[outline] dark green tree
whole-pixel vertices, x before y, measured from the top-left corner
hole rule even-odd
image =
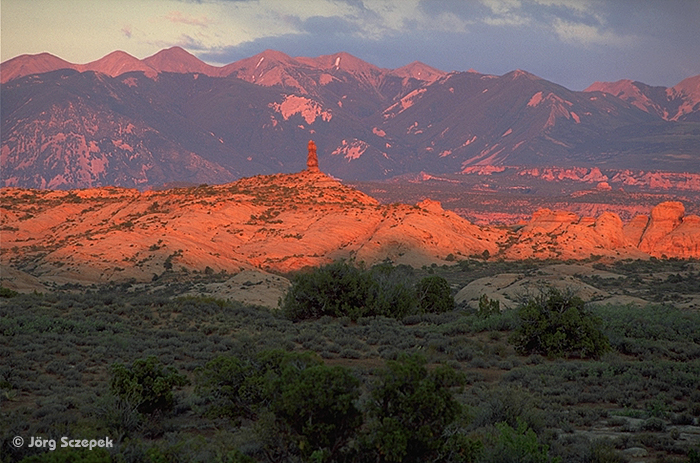
[[[451,293],[451,289],[448,282],[442,277],[438,276],[430,276],[422,279],[416,286],[416,291],[418,302],[419,310],[424,313],[441,313],[454,310],[454,299]]]
[[[381,316],[400,318],[418,311],[439,312],[452,309],[454,305],[447,282],[438,276],[425,279],[414,287],[413,269],[407,266],[393,266],[389,263],[383,263],[375,266],[368,270],[356,267],[345,261],[339,261],[298,275],[293,279],[292,286],[282,301],[281,306],[287,317],[293,320],[312,319],[326,315],[335,317],[347,316],[354,320],[360,317]]]
[[[235,424],[239,425],[242,418],[254,419],[256,415],[255,406],[260,400],[260,392],[257,382],[253,379],[256,373],[251,362],[243,360],[233,356],[219,356],[195,371],[196,385],[196,391],[207,398],[209,402],[208,411],[209,416],[226,417],[232,420]]]
[[[236,357],[221,356],[207,363],[205,367],[196,372],[198,392],[210,402],[209,413],[219,416],[227,416],[239,425],[243,419],[256,420],[256,428],[268,459],[272,461],[300,458],[304,461],[336,461],[345,450],[346,445],[362,423],[362,415],[355,404],[359,397],[359,381],[346,368],[325,366],[319,358],[309,353],[292,353],[279,350],[268,350],[260,353],[252,359],[240,359]]]
[[[368,313],[373,304],[376,284],[372,279],[369,273],[353,266],[343,260],[319,268],[307,273],[303,273],[295,276],[292,282],[292,286],[283,299],[282,308],[287,317],[293,320],[312,319],[326,315],[335,317],[348,316],[355,319]]]
[[[272,400],[271,409],[282,423],[290,428],[299,453],[304,461],[335,461],[347,443],[362,423],[362,414],[354,405],[359,396],[359,381],[346,369],[338,366],[332,367],[318,365],[300,371],[286,367],[277,384],[279,393]]]
[[[172,389],[188,384],[187,378],[176,371],[172,366],[164,367],[158,358],[153,355],[145,359],[136,359],[129,368],[121,363],[112,364],[110,368],[110,391],[121,399],[135,405],[138,412],[151,414],[157,411],[167,411],[172,409],[174,402]]]
[[[598,357],[610,349],[609,341],[600,328],[601,320],[585,309],[583,300],[569,292],[562,292],[555,289],[551,289],[531,299],[517,311],[520,319],[520,326],[511,336],[509,340],[520,353],[527,354],[537,353],[553,357],[576,356],[583,358]]]
[[[430,371],[426,370],[425,359],[417,355],[410,356],[404,355],[397,361],[388,361],[386,368],[378,373],[379,378],[372,391],[368,412],[370,419],[367,446],[375,450],[380,461],[393,462],[419,462],[435,460],[445,441],[444,430],[461,414],[461,406],[454,398],[451,388],[463,384],[462,379],[452,368],[440,366]]]

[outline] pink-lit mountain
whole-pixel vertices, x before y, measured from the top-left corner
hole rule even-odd
[[[48,54],[20,56],[0,64],[2,87],[2,181],[0,185],[63,189],[113,185],[143,188],[173,182],[218,183],[261,173],[292,172],[303,169],[308,139],[317,141],[321,170],[341,178],[355,180],[379,179],[416,172],[454,173],[485,165],[589,167],[700,172],[700,76],[692,77],[671,88],[652,87],[636,82],[596,83],[584,92],[575,92],[520,70],[497,76],[468,72],[445,73],[418,62],[396,69],[382,69],[344,52],[307,59],[270,50],[221,67],[210,66],[177,46],[141,60],[120,51],[88,64],[72,64]]]
[[[665,120],[674,121],[700,121],[700,75],[685,79],[678,84],[670,88],[649,86],[640,82],[634,82],[630,80],[622,80],[615,82],[596,82],[583,91],[589,92],[599,91],[609,93],[622,99],[645,111],[658,115]]]

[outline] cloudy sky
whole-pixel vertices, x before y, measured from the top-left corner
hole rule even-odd
[[[1,61],[23,54],[48,52],[74,63],[86,63],[120,49],[142,59],[164,48],[179,45],[210,64],[223,65],[272,48],[294,56],[316,56],[344,51],[381,67],[396,68],[417,60],[446,71],[474,70],[499,75],[520,68],[577,91],[597,80],[613,81],[628,78],[652,85],[671,86],[687,77],[700,74],[700,0],[1,0]]]

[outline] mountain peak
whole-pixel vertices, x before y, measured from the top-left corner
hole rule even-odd
[[[685,79],[673,87],[671,88],[679,93],[683,94],[691,98],[693,101],[698,102],[700,101],[700,75],[695,76],[691,77]]]
[[[175,46],[170,48],[164,49],[151,56],[144,59],[142,62],[160,72],[187,73],[200,73],[211,76],[218,76],[220,73],[220,68],[206,64],[197,57],[178,46]]]
[[[243,80],[265,86],[282,86],[292,88],[304,93],[304,86],[297,81],[299,77],[293,70],[301,65],[297,60],[279,51],[268,49],[253,56],[229,64],[220,69],[220,76],[228,76],[232,75]]]
[[[623,79],[615,82],[609,82],[597,81],[592,84],[583,91],[586,92],[590,92],[599,91],[612,94],[618,96],[623,93],[629,91],[630,87],[634,85],[634,81],[627,79]]]
[[[524,78],[526,78],[530,80],[542,80],[541,78],[533,74],[526,71],[520,69],[516,69],[516,70],[507,73],[502,77],[509,77],[513,79]]]
[[[108,54],[101,58],[92,62],[82,65],[77,65],[76,68],[80,71],[96,71],[114,77],[127,72],[138,71],[142,71],[149,77],[154,77],[157,73],[157,71],[137,58],[123,51],[118,50]]]
[[[47,52],[31,55],[27,54],[21,55],[6,61],[0,65],[0,82],[5,83],[13,79],[33,74],[37,74],[54,71],[60,69],[76,69],[75,65]]]
[[[340,52],[335,54],[323,55],[315,58],[297,57],[297,61],[323,70],[330,71],[341,70],[355,74],[359,72],[379,72],[381,69],[346,52]]]
[[[391,74],[401,77],[408,78],[412,78],[428,82],[433,82],[441,77],[446,76],[445,72],[429,66],[419,61],[415,61],[409,64],[391,71]]]

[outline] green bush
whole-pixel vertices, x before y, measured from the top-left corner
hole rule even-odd
[[[487,295],[483,294],[479,300],[479,307],[476,315],[480,318],[487,318],[492,315],[501,313],[499,300],[495,299],[489,299]]]
[[[4,287],[0,285],[0,298],[11,298],[17,296],[19,293],[16,291]]]
[[[150,356],[146,359],[136,359],[129,368],[119,362],[110,366],[110,388],[113,394],[129,403],[134,404],[139,412],[151,414],[157,411],[167,411],[172,409],[174,402],[172,391],[174,387],[187,385],[188,381],[171,366],[164,368],[159,359],[154,356]]]
[[[444,443],[443,435],[448,425],[455,421],[461,412],[461,405],[456,401],[450,388],[463,384],[463,379],[450,367],[440,366],[430,371],[425,368],[426,360],[418,355],[409,356],[402,354],[397,361],[387,361],[387,368],[378,372],[379,379],[372,390],[368,413],[372,420],[369,426],[368,446],[377,452],[382,461],[422,462],[434,460]]]
[[[578,356],[585,358],[591,357],[596,358],[610,349],[610,344],[607,338],[600,329],[601,320],[585,309],[583,300],[569,293],[563,293],[555,289],[549,291],[529,300],[517,313],[521,323],[509,340],[521,354],[541,354],[553,357]]]
[[[285,296],[282,305],[283,312],[292,320],[313,319],[326,315],[335,317],[346,316],[356,319],[370,312],[373,305],[374,284],[369,274],[343,261],[320,267],[310,272],[297,275],[293,280],[292,286]]]
[[[560,463],[561,459],[557,457],[553,459],[549,454],[549,447],[539,442],[537,436],[533,430],[529,428],[525,422],[520,421],[515,429],[508,424],[504,422],[495,424],[497,432],[493,444],[487,446],[487,450],[480,461],[487,463]]]
[[[302,370],[286,367],[276,384],[278,392],[271,402],[271,409],[283,424],[290,427],[294,435],[292,440],[297,446],[302,457],[306,460],[322,457],[324,461],[333,461],[362,423],[362,414],[355,406],[355,402],[359,397],[359,381],[345,368],[339,366],[329,367],[322,364]]]
[[[207,363],[205,367],[197,371],[197,390],[210,402],[210,414],[229,417],[240,426],[242,418],[258,421],[257,428],[261,443],[267,442],[268,451],[288,460],[292,454],[301,457],[303,461],[331,461],[344,451],[345,445],[362,423],[362,413],[354,406],[359,396],[359,382],[350,371],[340,366],[330,367],[323,365],[318,357],[308,354],[291,353],[278,350],[262,351],[253,359],[243,359],[227,356],[221,356]],[[269,436],[278,436],[270,443]]]
[[[444,278],[436,276],[427,277],[414,285],[413,269],[403,266],[394,267],[386,263],[375,266],[368,270],[356,267],[345,261],[339,261],[298,275],[293,279],[292,286],[282,301],[281,306],[286,316],[292,320],[317,319],[326,316],[338,317],[347,316],[356,321],[359,317],[382,316],[400,319],[411,314],[432,312],[438,313],[454,309],[454,302],[449,285]]]
[[[420,311],[424,313],[441,313],[454,310],[454,300],[451,294],[451,290],[448,282],[443,277],[437,276],[430,276],[422,279],[416,286],[416,290],[418,301]]]

